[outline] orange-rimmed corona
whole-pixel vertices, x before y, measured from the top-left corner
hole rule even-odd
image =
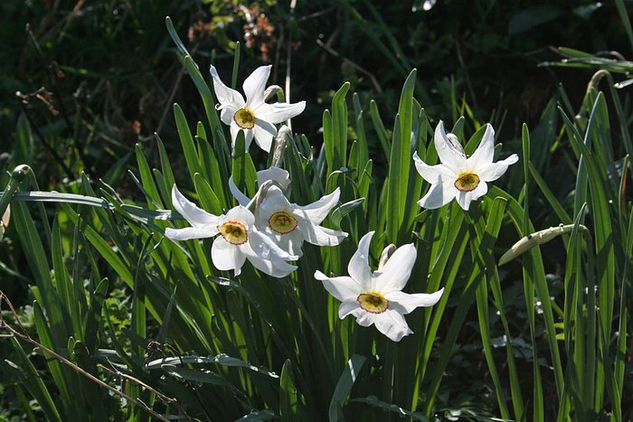
[[[381,294],[377,292],[366,292],[358,295],[356,300],[361,308],[366,311],[373,314],[380,314],[386,311],[389,307],[389,301]]]
[[[234,220],[229,220],[222,224],[217,227],[224,240],[234,245],[242,245],[248,241],[248,234],[247,230],[245,226],[242,222]]]
[[[239,108],[235,113],[233,117],[236,124],[242,129],[253,129],[256,121],[255,116],[252,111],[248,108]]]
[[[286,211],[278,211],[273,213],[268,220],[268,224],[271,229],[277,233],[282,235],[287,234],[293,232],[297,228],[298,224],[297,219],[290,213]]]
[[[453,185],[460,191],[465,192],[469,192],[474,190],[480,184],[480,179],[478,175],[472,172],[463,172],[458,175],[457,179]]]

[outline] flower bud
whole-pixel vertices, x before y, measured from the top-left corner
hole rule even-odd
[[[391,244],[386,247],[383,250],[379,261],[378,270],[380,270],[387,262],[396,249],[396,246],[393,244]]]

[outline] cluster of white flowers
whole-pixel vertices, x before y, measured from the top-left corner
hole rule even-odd
[[[173,241],[215,237],[211,252],[213,265],[220,270],[233,270],[236,277],[247,259],[258,270],[274,277],[285,277],[298,267],[287,262],[298,260],[302,255],[303,241],[320,246],[337,246],[347,237],[347,233],[327,228],[320,225],[340,199],[339,188],[311,204],[300,206],[286,199],[291,185],[288,172],[277,166],[257,172],[258,191],[254,198],[248,198],[229,178],[229,189],[239,205],[218,216],[206,212],[184,197],[174,185],[172,192],[173,207],[190,223],[191,227],[165,230],[165,235]],[[422,306],[432,306],[440,300],[444,289],[429,294],[423,293],[409,294],[403,292],[416,260],[417,252],[412,242],[397,248],[393,244],[384,249],[376,272],[369,267],[369,252],[373,231],[364,235],[348,265],[349,276],[329,277],[317,270],[314,275],[331,295],[340,301],[339,318],[354,315],[358,324],[364,327],[373,325],[391,340],[398,341],[412,332],[403,316]],[[413,157],[418,173],[431,185],[427,193],[418,203],[422,207],[432,209],[444,206],[454,198],[464,210],[469,210],[470,202],[486,194],[487,183],[502,176],[510,165],[518,161],[516,153],[499,162],[493,162],[494,148],[494,129],[488,124],[477,151],[467,158],[455,135],[446,133],[440,120],[435,132],[434,141],[441,164],[428,165],[414,153]],[[303,112],[306,103],[265,103],[265,87],[270,74],[270,66],[260,66],[242,83],[246,101],[239,92],[227,87],[220,78],[212,65],[210,70],[222,122],[230,126],[231,137],[233,146],[240,130],[244,132],[246,150],[253,140],[268,153],[278,129],[274,126]]]
[[[266,170],[258,172],[259,189],[257,194],[263,197],[253,213],[249,208],[256,203],[245,196],[235,185],[232,180],[229,181],[230,187],[239,205],[220,216],[213,215],[199,208],[181,194],[175,185],[172,190],[172,202],[175,209],[190,223],[191,227],[179,229],[166,228],[165,235],[169,238],[176,240],[183,240],[212,237],[221,234],[214,240],[211,252],[212,261],[215,267],[221,270],[234,270],[235,275],[239,275],[244,262],[248,259],[256,268],[272,276],[280,278],[286,276],[297,268],[285,261],[296,261],[302,254],[301,246],[304,241],[320,246],[336,246],[346,237],[348,233],[325,228],[319,225],[327,216],[330,210],[337,204],[340,193],[339,189],[309,205],[301,206],[289,202],[280,187],[289,187],[289,175],[285,170],[275,167]]]

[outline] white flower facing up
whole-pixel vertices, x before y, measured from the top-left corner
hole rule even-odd
[[[226,86],[221,80],[214,66],[209,67],[213,82],[214,90],[219,103],[216,107],[222,111],[220,115],[222,122],[230,126],[232,145],[234,146],[239,130],[243,130],[245,137],[245,148],[247,152],[254,137],[256,143],[265,151],[270,151],[273,138],[277,133],[277,129],[274,125],[285,121],[302,113],[305,108],[305,101],[294,103],[276,103],[270,104],[265,102],[265,86],[270,74],[271,65],[258,67],[244,82],[243,89],[247,100],[237,91]]]
[[[289,254],[277,246],[275,242],[268,234],[258,231],[254,225],[254,215],[245,207],[240,205],[229,210],[225,215],[217,216],[204,211],[183,196],[174,185],[172,192],[172,202],[175,209],[190,223],[192,227],[177,229],[167,228],[164,235],[173,240],[185,240],[211,237],[221,234],[214,240],[211,251],[212,262],[218,270],[233,270],[236,276],[240,274],[242,267],[246,260],[261,271],[274,277],[282,278],[298,268],[284,261],[298,259],[298,257]]]
[[[319,246],[337,246],[348,234],[344,232],[323,227],[319,224],[326,218],[332,208],[338,203],[340,195],[340,188],[310,204],[302,206],[289,202],[282,189],[288,189],[290,182],[287,171],[276,167],[271,168],[258,172],[258,185],[262,186],[266,181],[270,180],[274,182],[265,192],[256,212],[256,227],[274,237],[279,247],[293,255],[302,256],[302,251],[301,247],[304,241]],[[250,199],[240,191],[230,178],[229,183],[231,192],[241,205],[249,204]]]
[[[374,324],[378,330],[393,341],[399,341],[405,336],[413,332],[409,327],[403,315],[408,314],[418,307],[423,306],[431,306],[437,303],[441,297],[443,289],[431,294],[420,293],[414,294],[409,294],[402,292],[409,278],[416,259],[417,253],[413,244],[404,245],[398,248],[378,271],[372,272],[368,264],[369,248],[374,231],[363,236],[359,243],[358,250],[352,257],[348,265],[349,276],[344,276],[329,278],[319,271],[315,271],[315,278],[321,281],[328,292],[341,302],[338,313],[340,320],[352,314],[360,326],[367,327]]]
[[[519,161],[516,153],[503,160],[493,163],[494,147],[494,130],[490,124],[486,124],[486,129],[480,144],[472,155],[467,158],[458,142],[452,142],[449,136],[454,137],[451,133],[447,136],[443,126],[443,122],[440,121],[435,130],[434,142],[441,164],[430,166],[420,159],[416,151],[413,156],[418,173],[432,185],[427,193],[418,203],[423,208],[433,209],[441,207],[449,202],[454,198],[464,210],[469,210],[470,202],[486,194],[488,189],[487,183],[496,180],[504,174],[509,166]]]

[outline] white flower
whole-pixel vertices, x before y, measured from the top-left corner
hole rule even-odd
[[[468,210],[471,201],[479,198],[487,193],[487,183],[496,180],[504,174],[509,166],[518,161],[518,156],[514,154],[504,160],[493,163],[494,147],[494,130],[490,124],[486,124],[486,129],[480,144],[472,155],[467,158],[458,142],[453,142],[445,132],[442,121],[440,121],[435,130],[434,142],[441,164],[430,166],[420,159],[416,151],[413,156],[418,173],[432,185],[427,193],[418,203],[421,207],[431,209],[439,208],[455,198],[459,204],[464,210]]]
[[[254,216],[247,208],[240,205],[228,211],[226,215],[216,216],[201,209],[183,196],[174,185],[172,192],[172,203],[176,209],[193,227],[178,229],[166,228],[165,236],[173,240],[185,240],[212,237],[221,234],[214,240],[211,251],[212,262],[218,270],[234,270],[236,276],[240,274],[242,266],[247,259],[254,266],[265,273],[278,278],[284,277],[298,267],[284,261],[298,259],[279,248],[268,234],[258,231],[254,226]]]
[[[320,246],[335,246],[348,236],[346,232],[326,228],[320,225],[330,211],[338,202],[340,194],[339,188],[318,200],[305,206],[300,206],[287,200],[282,191],[275,186],[271,186],[261,203],[258,212],[258,220],[260,227],[265,225],[264,230],[273,235],[281,248],[294,255],[302,256],[301,246],[304,240],[312,244]]]
[[[369,248],[374,231],[368,233],[360,240],[357,252],[352,257],[348,265],[349,276],[329,278],[319,271],[315,271],[315,278],[322,281],[327,291],[342,302],[339,308],[338,315],[341,320],[350,314],[355,317],[358,324],[365,327],[375,324],[376,328],[393,341],[400,341],[404,336],[412,333],[403,315],[408,314],[418,307],[423,306],[431,306],[437,303],[443,293],[443,289],[431,294],[418,293],[414,294],[408,294],[401,291],[406,285],[415,262],[417,253],[413,244],[404,245],[397,249],[378,271],[372,272],[368,264]]]
[[[327,216],[332,208],[337,204],[340,196],[340,188],[310,204],[302,206],[289,202],[281,189],[288,189],[290,184],[288,172],[277,167],[269,167],[271,168],[257,172],[258,185],[262,186],[268,179],[275,183],[267,189],[256,213],[256,227],[260,230],[267,232],[275,238],[279,247],[293,255],[301,257],[302,253],[301,247],[304,241],[319,246],[336,246],[346,237],[347,233],[323,227],[319,225]],[[231,192],[241,205],[247,204],[251,200],[238,189],[231,178],[229,184]]]
[[[246,102],[239,92],[226,86],[220,79],[214,65],[209,68],[213,80],[214,90],[219,103],[216,107],[221,110],[221,121],[230,126],[233,147],[240,129],[244,131],[245,139],[245,148],[247,152],[254,136],[256,144],[266,151],[270,151],[273,138],[278,132],[274,124],[280,123],[300,114],[305,108],[305,101],[294,103],[279,103],[269,104],[265,102],[265,85],[270,75],[271,65],[258,67],[244,82],[242,87],[246,96]]]

